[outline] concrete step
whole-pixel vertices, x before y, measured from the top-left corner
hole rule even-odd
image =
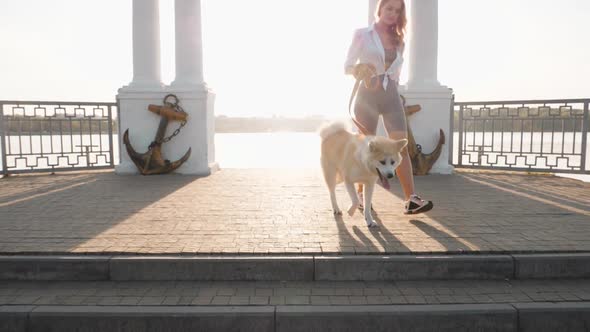
[[[537,332],[572,332],[587,331],[590,324],[590,303],[537,303],[527,304],[438,305],[392,306],[349,306],[343,307],[321,306],[233,307],[104,307],[24,306],[0,307],[0,330],[4,332],[33,332],[58,331],[62,332],[143,331],[172,331],[176,332],[193,331],[223,332],[230,331],[276,332],[337,331],[371,332],[392,331],[409,332],[418,331]]]
[[[335,281],[293,282],[268,282],[120,281],[6,281],[0,284],[0,332],[71,331],[310,331],[536,331],[586,331],[590,323],[590,279],[558,280],[492,281],[488,280],[452,281],[347,282]]]
[[[590,278],[590,253],[564,253],[557,254],[454,255],[405,255],[295,256],[184,256],[180,255],[162,256],[89,256],[83,255],[49,256],[8,255],[0,256],[0,280],[99,280],[128,281],[141,280],[250,281],[294,280],[299,281],[362,281],[397,280],[457,280],[474,279],[478,280],[576,278]]]
[[[297,281],[223,281],[210,282],[206,281],[5,281],[0,284],[0,305],[71,305],[75,306],[92,305],[108,306],[113,305],[134,305],[147,306],[172,305],[348,305],[453,304],[486,304],[493,303],[590,301],[590,279],[554,279],[550,280],[453,280],[435,281],[431,280],[415,281],[311,281],[307,282]]]

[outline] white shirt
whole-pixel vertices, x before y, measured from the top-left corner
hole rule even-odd
[[[386,90],[389,81],[399,82],[400,75],[403,62],[403,49],[399,48],[396,50],[397,54],[395,59],[389,68],[385,68],[385,51],[378,33],[375,29],[375,24],[366,28],[362,28],[355,31],[352,42],[350,46],[345,64],[345,73],[351,73],[354,66],[358,63],[372,64],[376,69],[376,76],[380,75],[384,75],[382,87]]]

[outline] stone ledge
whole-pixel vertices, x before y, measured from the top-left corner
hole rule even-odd
[[[124,306],[114,307],[76,307],[58,306],[52,307],[42,306],[33,309],[30,313],[27,332],[46,331],[80,331],[80,327],[85,331],[209,331],[229,331],[235,329],[246,331],[258,331],[262,332],[274,330],[274,307],[128,307]]]
[[[191,331],[195,330],[218,331],[236,330],[245,331],[274,331],[287,332],[310,331],[369,331],[373,332],[397,330],[402,331],[520,331],[524,332],[565,331],[584,331],[590,323],[590,303],[560,303],[489,304],[391,305],[378,306],[370,305],[332,306],[214,306],[210,307],[188,306],[142,306],[138,307],[120,306],[0,306],[0,329],[7,332],[66,331],[115,331],[123,329],[131,331],[143,331],[149,328],[155,330]]]
[[[422,280],[445,279],[512,279],[514,274],[512,257],[505,255],[475,255],[471,256],[463,255],[447,255],[443,256],[345,256],[337,257],[321,256],[315,258],[315,280],[335,280],[339,281],[354,280],[360,281],[387,280]]]
[[[277,332],[320,331],[402,331],[406,332],[419,331],[516,331],[517,323],[517,312],[512,306],[499,304],[480,304],[476,305],[403,305],[381,306],[348,306],[344,307],[322,306],[277,306],[276,319]]]
[[[28,315],[36,306],[0,306],[0,331],[5,332],[27,332],[27,327]]]
[[[399,255],[301,256],[187,256],[183,255],[165,256],[90,256],[83,255],[39,256],[18,255],[14,256],[0,256],[0,280],[38,280],[71,281],[143,280],[228,281],[362,281],[415,280],[478,280],[580,278],[590,278],[590,253],[572,253],[568,254],[469,255]]]
[[[0,280],[62,280],[66,281],[70,280],[91,281],[109,280],[109,256],[88,256],[80,255],[48,256],[22,256],[0,256]]]
[[[114,257],[110,261],[110,280],[186,280],[209,281],[253,281],[276,280],[313,280],[313,256],[289,257],[233,257],[213,256],[211,257]]]
[[[562,332],[587,331],[590,325],[590,303],[586,302],[580,303],[534,303],[514,304],[513,306],[518,310],[519,324],[519,331],[526,332],[547,332],[558,331]]]
[[[590,253],[573,253],[569,254],[541,254],[519,255],[513,255],[515,262],[515,275],[516,279],[538,279],[561,278],[586,278],[590,277]]]

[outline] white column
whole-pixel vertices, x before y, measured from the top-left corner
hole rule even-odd
[[[160,46],[159,6],[159,0],[133,0],[133,17],[132,21],[133,37],[133,79],[129,86],[131,88],[136,88],[140,89],[145,88],[162,88],[161,75]]]
[[[203,76],[202,47],[201,7],[201,0],[175,0],[175,35],[176,73],[176,77],[171,86],[174,88],[203,88],[204,81]]]
[[[416,142],[422,146],[422,152],[429,155],[434,149],[439,139],[439,129],[443,130],[446,138],[446,142],[438,159],[430,171],[431,174],[449,174],[453,172],[453,166],[448,163],[450,150],[450,122],[452,94],[452,89],[440,84],[437,77],[438,45],[438,0],[409,0],[409,37],[409,78],[405,87],[400,87],[400,91],[405,97],[408,105],[417,104],[421,105],[421,111],[408,118],[408,123],[413,132]]]
[[[179,98],[180,104],[188,114],[188,122],[178,136],[174,138],[173,143],[165,147],[172,160],[180,158],[189,146],[192,150],[191,156],[176,172],[181,174],[202,175],[207,175],[217,170],[219,166],[215,160],[215,154],[214,137],[215,133],[214,110],[214,102],[215,96],[204,81],[202,51],[201,4],[201,0],[175,0],[176,78],[167,89],[167,93],[173,93]],[[178,123],[172,122],[169,126],[176,127]]]
[[[424,89],[440,87],[437,77],[438,33],[438,0],[412,0],[411,7],[411,11],[409,20],[411,33],[408,88],[413,88]]]
[[[161,81],[159,7],[159,0],[133,0],[132,4],[133,8],[132,12],[133,78],[129,84],[119,89],[117,97],[119,104],[119,140],[120,162],[115,168],[116,174],[139,174],[138,170],[129,157],[122,140],[123,133],[128,129],[131,143],[135,150],[140,153],[146,152],[150,142],[154,139],[160,118],[147,110],[148,104],[161,104],[165,94],[164,87]]]

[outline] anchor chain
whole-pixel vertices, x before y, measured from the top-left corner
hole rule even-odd
[[[168,142],[173,138],[179,134],[181,129],[186,125],[187,121],[186,119],[181,121],[179,127],[170,135],[159,140],[152,141],[148,147],[148,150],[150,150],[155,146],[164,143]],[[184,112],[184,109],[178,104],[179,100],[177,96],[173,94],[167,94],[163,100],[163,104],[173,109],[177,112]],[[167,101],[169,98],[173,98],[174,102]]]

